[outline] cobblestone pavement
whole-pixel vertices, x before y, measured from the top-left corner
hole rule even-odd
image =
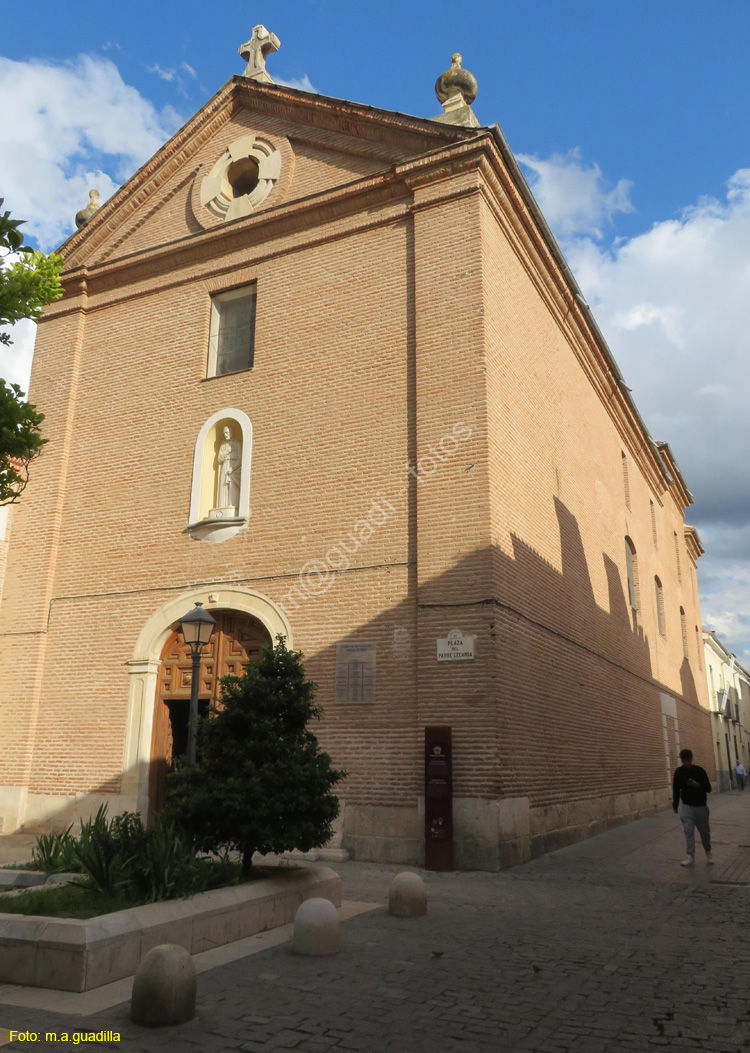
[[[0,1026],[37,1031],[120,1031],[121,1042],[112,1048],[87,1042],[86,1048],[158,1053],[162,1050],[327,1053],[331,1051],[389,1051],[591,1053],[614,1051],[685,1050],[738,1053],[750,1050],[750,1005],[748,986],[750,904],[748,886],[717,881],[748,872],[736,863],[750,843],[750,794],[732,793],[716,798],[711,805],[717,867],[707,867],[700,851],[696,868],[679,868],[685,847],[678,821],[671,812],[638,821],[508,872],[426,875],[431,902],[427,918],[395,920],[382,907],[344,923],[342,953],[327,959],[294,957],[288,943],[199,975],[199,1007],[195,1020],[175,1028],[146,1031],[130,1024],[127,1004],[86,1018],[0,1006]],[[400,867],[351,863],[339,866],[346,899],[385,902],[389,880]],[[30,1043],[12,1043],[7,1049],[31,1049]]]

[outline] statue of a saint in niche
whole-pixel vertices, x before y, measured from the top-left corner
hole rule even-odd
[[[240,492],[240,472],[242,453],[242,443],[233,437],[232,429],[228,426],[223,426],[223,441],[219,449],[217,460],[218,464],[217,493],[216,498],[217,508],[222,510],[226,514],[237,515]]]

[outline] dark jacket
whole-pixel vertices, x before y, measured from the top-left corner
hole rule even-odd
[[[681,797],[683,804],[700,807],[707,805],[707,794],[711,792],[711,785],[706,772],[702,767],[695,765],[688,767],[682,765],[674,771],[673,782],[673,807],[676,811]],[[687,786],[689,778],[698,783],[698,787]]]

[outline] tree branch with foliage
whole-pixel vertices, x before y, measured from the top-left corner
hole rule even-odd
[[[314,700],[316,685],[306,678],[301,653],[287,649],[283,636],[278,636],[276,645],[264,645],[260,660],[249,665],[242,677],[224,677],[220,701],[208,717],[198,718],[198,763],[181,763],[168,777],[167,812],[201,851],[237,850],[241,853],[243,874],[249,873],[253,852],[307,851],[325,844],[333,834],[332,824],[340,809],[332,788],[346,773],[331,767],[331,759],[320,747],[308,724],[320,718],[321,710]]]
[[[12,325],[24,318],[36,322],[40,319],[44,306],[61,297],[63,292],[60,276],[64,260],[59,255],[42,253],[23,244],[23,235],[19,229],[24,221],[12,219],[9,211],[0,212],[0,327]],[[39,453],[47,440],[42,438],[40,428],[44,417],[33,404],[26,402],[20,386],[0,380],[0,505],[15,503],[28,483],[30,463]],[[9,346],[12,342],[9,333],[0,331],[0,345]],[[15,255],[19,257],[11,262],[10,258]]]

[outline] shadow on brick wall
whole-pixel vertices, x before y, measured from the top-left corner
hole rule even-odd
[[[684,659],[666,684],[654,677],[648,638],[626,599],[622,571],[607,553],[600,553],[607,593],[607,608],[598,605],[578,522],[568,507],[556,497],[554,504],[560,539],[561,567],[553,565],[519,537],[511,536],[512,553],[493,545],[476,549],[442,573],[419,583],[416,562],[409,559],[407,596],[362,623],[336,643],[373,641],[377,656],[375,701],[356,704],[341,702],[336,697],[336,644],[306,654],[308,673],[317,682],[325,716],[317,730],[322,744],[350,774],[341,795],[350,803],[398,807],[422,793],[422,735],[426,724],[450,724],[454,734],[456,795],[480,799],[526,797],[537,807],[598,796],[663,791],[667,801],[662,695],[676,699],[681,745],[689,745],[710,770],[713,756],[708,712],[702,708],[690,664]],[[289,614],[304,650],[305,627],[319,618],[331,619],[329,600],[353,576],[368,574],[381,585],[397,564],[357,568],[342,572],[323,597],[306,596]],[[66,800],[44,825],[62,829],[119,790],[119,771],[104,783],[84,788],[76,801]],[[474,661],[438,663],[435,642],[456,628],[476,638]],[[641,590],[641,602],[648,601],[648,590]]]

